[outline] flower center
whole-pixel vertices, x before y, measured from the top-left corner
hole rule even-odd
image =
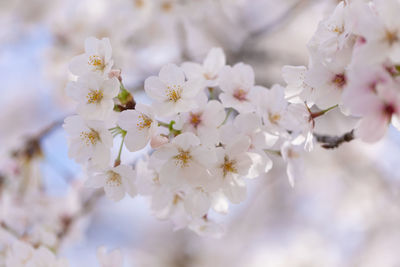
[[[150,128],[151,124],[152,124],[153,120],[147,116],[143,114],[139,115],[139,123],[138,121],[137,126],[139,129],[140,130],[147,128]]]
[[[201,122],[201,114],[199,113],[190,113],[190,122],[196,129],[197,127]]]
[[[181,97],[182,87],[179,85],[174,85],[171,87],[172,86],[167,86],[167,88],[166,93],[169,99],[169,101],[177,102]]]
[[[273,124],[277,124],[280,119],[281,119],[281,115],[277,113],[273,114],[275,113],[269,113],[268,115],[269,121]]]
[[[186,150],[179,149],[179,154],[174,157],[176,165],[182,168],[185,167],[187,167],[189,162],[192,158],[189,151],[184,151]]]
[[[396,114],[396,107],[392,104],[389,103],[384,105],[384,109],[383,110],[385,115],[386,115],[390,118],[395,112]]]
[[[396,42],[400,40],[399,39],[397,35],[397,32],[396,31],[392,31],[386,30],[385,35],[385,37],[386,41],[390,44],[388,45],[392,45]]]
[[[343,87],[346,83],[346,78],[345,74],[341,73],[343,74],[336,74],[333,79],[332,82],[339,88],[343,88]]]
[[[292,149],[288,149],[287,153],[287,157],[292,159],[297,158],[301,157],[299,156],[301,155]]]
[[[204,73],[204,75],[203,75],[206,80],[215,80],[216,79],[216,75],[215,75],[208,73]]]
[[[100,142],[100,136],[98,132],[92,129],[91,128],[90,132],[81,132],[80,135],[81,138],[87,146],[91,145],[95,145],[99,140]]]
[[[117,173],[113,171],[109,171],[107,172],[108,178],[106,181],[106,183],[108,186],[115,187],[121,186],[122,182],[121,176]]]
[[[236,161],[232,160],[228,160],[230,159],[226,156],[224,158],[224,162],[220,167],[222,168],[224,177],[229,173],[237,173],[236,165]]]
[[[235,98],[240,101],[245,101],[247,100],[246,96],[247,98],[247,92],[245,90],[241,89],[237,89],[234,93],[233,95],[234,97]]]
[[[101,90],[96,90],[90,89],[90,90],[87,96],[86,95],[87,100],[87,104],[89,104],[100,103],[103,98],[103,91]]]
[[[103,59],[100,56],[96,55],[92,55],[90,56],[89,57],[88,64],[94,67],[95,70],[104,70],[105,66],[104,65]]]

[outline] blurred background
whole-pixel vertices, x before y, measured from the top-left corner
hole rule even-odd
[[[80,167],[67,157],[66,139],[60,124],[65,116],[73,113],[75,104],[67,98],[64,89],[69,78],[68,63],[72,57],[83,52],[84,40],[90,36],[111,38],[115,66],[121,69],[125,87],[130,90],[138,101],[146,101],[143,91],[143,81],[149,76],[157,73],[163,64],[202,60],[211,47],[219,46],[225,50],[229,65],[241,61],[253,66],[256,73],[256,84],[267,86],[282,82],[280,72],[283,65],[308,65],[307,44],[321,19],[332,11],[338,1],[330,0],[88,0],[0,0],[0,126],[0,213],[0,219],[16,222],[21,218],[34,224],[49,213],[72,212],[82,208],[80,202],[84,197],[76,196],[77,192],[87,195],[89,190],[81,187],[85,177]],[[226,227],[226,235],[218,239],[200,237],[188,230],[173,231],[172,223],[160,221],[153,217],[147,199],[141,197],[127,198],[117,204],[102,197],[69,231],[68,240],[63,240],[58,254],[69,259],[71,266],[96,266],[96,248],[104,244],[109,248],[120,248],[124,255],[126,266],[154,267],[215,266],[319,267],[324,266],[400,266],[398,251],[400,241],[400,134],[391,128],[386,138],[377,144],[367,145],[357,140],[332,151],[317,147],[313,152],[304,155],[305,173],[292,189],[287,180],[285,166],[280,158],[275,158],[272,171],[260,178],[249,181],[248,198],[244,203],[230,207],[230,214],[219,218]],[[6,187],[19,179],[28,179],[39,185],[41,190],[52,197],[46,208],[51,207],[33,218],[24,218],[30,206],[22,203],[19,209],[5,216],[7,207]],[[316,120],[316,132],[326,134],[341,134],[354,128],[354,121],[347,119],[337,111],[331,111],[324,120]],[[127,163],[134,162],[139,155],[124,152],[122,157]]]

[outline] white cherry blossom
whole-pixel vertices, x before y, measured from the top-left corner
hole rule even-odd
[[[69,83],[66,89],[70,97],[79,103],[77,109],[77,113],[87,119],[105,119],[112,112],[114,105],[113,98],[117,96],[119,91],[120,85],[119,81],[115,78],[106,80],[98,74],[94,73],[90,73],[83,76],[80,76],[77,81],[73,81]]]
[[[108,164],[110,160],[110,150],[113,144],[112,134],[106,129],[103,121],[91,120],[85,121],[79,116],[71,116],[66,118],[63,126],[68,135],[68,143],[69,147],[68,156],[83,164],[89,161],[95,165],[104,166]]]
[[[79,76],[89,73],[94,72],[104,75],[109,73],[113,65],[112,54],[112,50],[109,38],[104,38],[100,40],[94,37],[90,37],[85,40],[85,53],[81,55],[77,56],[72,59],[70,63],[69,68],[72,74]]]
[[[232,67],[226,66],[222,69],[220,73],[218,82],[222,92],[219,97],[221,100],[224,107],[230,107],[235,109],[239,112],[250,112],[255,110],[254,102],[256,93],[262,89],[254,86],[255,81],[254,72],[251,66],[242,63],[238,63]]]
[[[127,131],[125,138],[125,144],[129,151],[136,151],[144,148],[155,135],[157,131],[158,125],[153,109],[149,106],[143,104],[137,103],[134,110],[126,110],[120,113],[117,124],[123,129]]]
[[[221,48],[212,48],[209,52],[204,60],[202,65],[196,63],[190,62],[186,62],[181,65],[188,79],[197,79],[201,80],[205,87],[214,87],[218,85],[218,77],[220,70],[224,67],[226,63],[225,54]]]
[[[210,179],[210,175],[207,169],[215,160],[215,152],[211,149],[201,146],[199,138],[192,133],[188,132],[179,135],[172,140],[171,143],[164,145],[154,152],[152,156],[163,161],[159,174],[160,181],[164,184],[170,184],[177,187],[188,185],[192,187],[206,187]]]
[[[168,64],[161,68],[158,77],[154,76],[147,78],[145,82],[145,90],[148,96],[154,100],[153,107],[156,111],[158,115],[169,116],[174,115],[180,112],[187,112],[197,107],[195,99],[201,88],[199,81],[193,80],[185,81],[185,76],[182,69],[173,64]]]
[[[107,197],[112,200],[117,201],[121,200],[125,195],[126,192],[132,197],[136,196],[137,190],[135,186],[136,174],[132,167],[125,165],[119,165],[119,166],[107,169],[103,171],[99,172],[95,172],[91,174],[86,182],[86,186],[95,188],[99,188],[103,187]]]

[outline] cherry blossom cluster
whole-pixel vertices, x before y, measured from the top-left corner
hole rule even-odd
[[[120,69],[113,69],[112,50],[108,39],[87,38],[85,45],[85,53],[72,59],[69,70],[78,78],[67,86],[68,93],[77,103],[77,115],[66,118],[64,127],[69,136],[69,155],[86,168],[89,177],[86,183],[89,187],[104,188],[106,195],[117,202],[127,193],[132,197],[138,194],[150,197],[152,209],[157,217],[172,220],[176,229],[187,227],[200,234],[220,234],[223,228],[211,219],[212,212],[227,214],[229,205],[240,203],[246,199],[246,181],[267,173],[272,167],[271,155],[279,155],[287,164],[287,173],[291,186],[302,172],[301,153],[313,150],[315,119],[338,107],[344,115],[361,118],[355,130],[356,136],[367,142],[373,142],[381,139],[391,121],[396,126],[400,107],[399,95],[400,25],[396,17],[400,8],[398,0],[375,0],[371,1],[341,1],[330,16],[322,21],[309,44],[310,62],[308,66],[284,66],[283,77],[287,86],[275,85],[269,88],[256,85],[253,68],[241,62],[232,66],[226,65],[225,53],[219,48],[212,48],[202,63],[186,62],[180,65],[168,64],[161,68],[158,75],[147,78],[144,83],[145,92],[152,104],[136,103],[132,95],[123,85]],[[134,168],[127,163],[121,165],[121,152],[124,146],[131,152],[143,151],[146,155],[139,160]],[[122,136],[118,156],[112,160],[113,136]]]
[[[300,155],[304,149],[310,150],[312,146],[312,130],[315,117],[325,112],[314,113],[303,103],[290,103],[285,97],[285,88],[277,84],[270,89],[255,85],[254,70],[248,65],[239,62],[233,66],[226,65],[225,56],[221,48],[212,48],[203,63],[186,62],[179,66],[170,63],[162,67],[158,75],[147,78],[144,83],[145,92],[152,101],[150,105],[135,102],[132,95],[123,87],[120,71],[113,69],[110,44],[107,38],[99,40],[92,37],[86,40],[85,53],[72,59],[69,70],[78,78],[67,85],[67,93],[78,102],[77,115],[66,118],[64,127],[68,134],[69,156],[85,166],[89,177],[86,183],[88,187],[103,188],[109,198],[116,201],[122,199],[127,192],[131,197],[138,193],[150,197],[152,208],[158,218],[168,218],[174,222],[176,229],[187,227],[199,233],[220,234],[222,229],[210,219],[211,212],[227,213],[229,203],[238,204],[246,199],[246,180],[258,177],[271,169],[272,162],[268,154],[280,154],[287,163],[289,179],[293,186],[296,174],[300,174],[301,160]],[[128,164],[121,164],[121,152],[124,145],[130,152],[145,151],[151,154],[137,161],[135,170]],[[123,136],[117,158],[112,161],[113,136]]]
[[[397,16],[400,10],[400,2],[396,0],[387,0],[359,1],[354,0],[340,2],[332,14],[319,23],[317,30],[308,46],[310,58],[308,66],[284,66],[283,71],[283,76],[287,84],[285,96],[305,102],[309,107],[316,106],[323,109],[338,105],[344,115],[361,118],[354,134],[366,142],[376,142],[382,138],[391,121],[395,127],[399,127],[398,118],[400,111],[399,76],[400,72],[400,21]]]

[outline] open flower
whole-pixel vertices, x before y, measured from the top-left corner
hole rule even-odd
[[[200,139],[203,145],[209,146],[213,146],[217,144],[219,139],[218,128],[224,120],[226,115],[224,108],[220,102],[215,100],[207,101],[207,97],[204,95],[200,95],[198,100],[199,108],[193,110],[187,113],[182,113],[177,124],[184,124],[180,126],[185,132],[188,131],[195,133]]]
[[[179,135],[176,137],[169,143],[161,147],[153,153],[152,157],[156,158],[163,161],[159,174],[160,181],[164,184],[168,184],[178,186],[182,186],[189,185],[195,187],[206,187],[210,177],[207,169],[215,160],[215,152],[212,150],[201,146],[199,138],[192,133],[188,132]]]
[[[253,102],[255,97],[255,93],[260,90],[258,87],[254,87],[255,78],[254,76],[254,72],[251,66],[242,63],[238,63],[232,67],[226,66],[221,70],[219,80],[218,82],[222,91],[223,91],[219,96],[225,108],[226,107],[231,107],[235,109],[239,112],[250,112],[256,110]]]
[[[113,139],[111,133],[107,130],[103,121],[90,120],[86,121],[79,116],[71,116],[66,118],[63,126],[68,135],[68,140],[69,150],[68,155],[77,161],[77,162],[85,164],[89,161],[93,164],[103,166],[108,164],[110,160],[110,150],[113,144]]]
[[[150,77],[145,80],[145,90],[149,97],[154,100],[153,105],[154,108],[159,115],[167,116],[174,115],[180,112],[186,112],[197,107],[195,99],[201,88],[200,82],[192,80],[185,81],[185,76],[182,69],[173,64],[169,64],[161,68],[158,77],[154,76]]]
[[[107,197],[115,201],[121,200],[127,192],[133,198],[136,194],[136,188],[134,184],[136,178],[136,174],[134,170],[130,166],[124,165],[119,165],[119,166],[107,169],[101,172],[92,174],[86,182],[86,186],[95,188],[99,188],[103,187]]]
[[[139,150],[143,148],[147,145],[151,138],[155,136],[157,129],[157,121],[154,114],[153,109],[149,106],[142,104],[137,103],[134,110],[127,110],[122,112],[119,117],[118,121],[118,125],[123,129],[127,131],[125,138],[125,144],[129,151],[135,151]]]
[[[108,38],[104,38],[100,40],[93,37],[90,37],[85,40],[85,53],[81,55],[77,56],[72,59],[70,63],[69,68],[72,74],[79,76],[89,73],[94,72],[104,75],[108,74],[113,66],[112,55],[112,50],[110,42]]]
[[[220,71],[225,65],[226,61],[224,51],[220,48],[212,48],[207,55],[202,65],[196,63],[190,62],[186,62],[181,65],[188,79],[199,79],[205,87],[214,87],[218,85],[218,75]]]
[[[77,113],[87,119],[104,119],[112,112],[114,105],[113,98],[116,97],[119,91],[119,81],[115,78],[105,80],[101,75],[94,73],[90,73],[83,76],[79,77],[77,81],[73,81],[68,84],[66,89],[69,96],[79,103],[77,109]]]
[[[225,148],[221,147],[216,148],[217,160],[214,164],[212,171],[213,176],[217,184],[217,188],[221,189],[226,197],[233,203],[239,203],[245,199],[246,195],[246,185],[243,179],[249,172],[253,164],[252,160],[247,152],[250,145],[250,141],[248,137],[242,136],[231,143],[225,146]]]

